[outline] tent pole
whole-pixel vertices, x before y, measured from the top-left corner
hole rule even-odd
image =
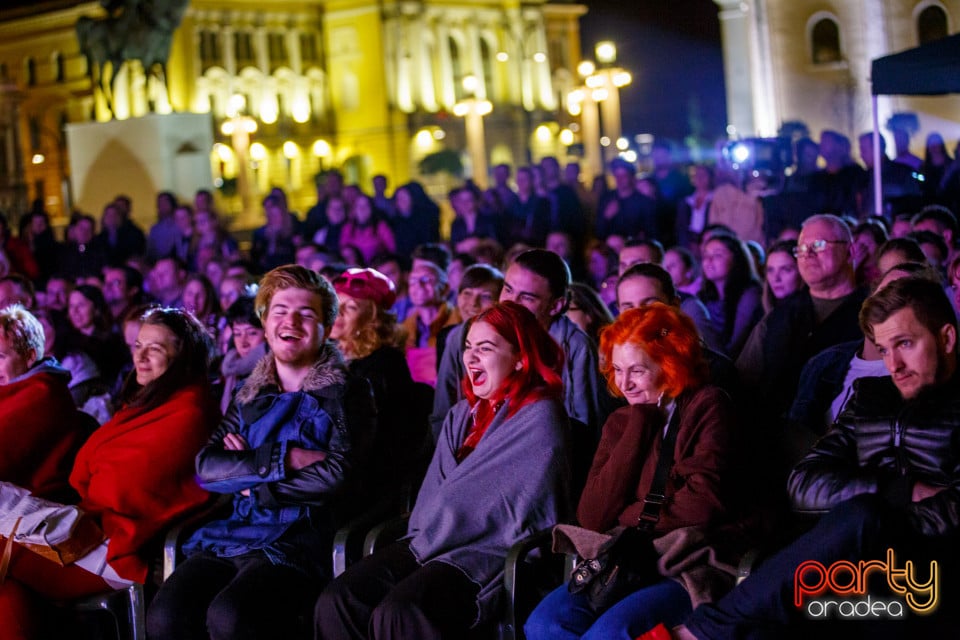
[[[878,96],[873,93],[872,98],[873,133],[873,182],[874,204],[874,214],[879,217],[883,216],[882,186],[882,175],[881,152],[878,107]]]

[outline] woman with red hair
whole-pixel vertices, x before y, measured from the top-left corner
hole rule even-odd
[[[605,611],[595,611],[584,593],[571,594],[564,585],[547,596],[534,610],[524,628],[529,640],[604,639],[635,638],[661,622],[679,624],[704,593],[697,561],[678,562],[693,530],[703,531],[724,520],[726,482],[731,459],[732,402],[722,389],[704,384],[707,376],[699,335],[692,320],[676,308],[657,302],[624,312],[600,336],[600,366],[612,393],[625,398],[629,405],[614,412],[606,422],[576,513],[580,526],[593,532],[606,532],[617,527],[638,526],[653,480],[667,428],[676,429],[673,464],[669,468],[663,492],[664,498],[654,530],[654,548],[659,555],[658,572],[649,585],[625,597]],[[670,562],[664,563],[664,554],[670,554]]]
[[[498,304],[474,317],[467,331],[463,358],[465,398],[451,408],[444,422],[434,454],[411,515],[407,536],[353,566],[325,589],[315,608],[316,637],[365,639],[466,637],[470,628],[491,618],[498,608],[505,555],[515,542],[564,518],[567,504],[568,466],[566,443],[569,427],[562,401],[561,377],[562,351],[527,309],[509,302]]]

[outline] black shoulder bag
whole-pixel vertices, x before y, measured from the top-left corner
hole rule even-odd
[[[569,593],[584,593],[593,611],[599,615],[631,593],[654,583],[660,579],[657,569],[658,556],[653,546],[654,529],[660,517],[660,511],[665,499],[664,493],[668,474],[673,465],[679,418],[679,408],[675,408],[663,440],[660,454],[650,490],[644,501],[643,509],[635,526],[625,528],[601,547],[596,558],[580,560],[575,567],[568,585]]]

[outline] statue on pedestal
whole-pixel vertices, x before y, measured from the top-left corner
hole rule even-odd
[[[166,70],[174,32],[179,25],[190,0],[100,0],[106,15],[101,18],[80,17],[75,27],[81,52],[86,56],[90,75],[94,88],[102,91],[112,115],[116,116],[114,100],[118,75],[122,66],[129,61],[139,61],[147,78],[155,77],[167,91],[169,98],[169,88]],[[106,73],[107,62],[110,64],[110,74]],[[151,100],[151,110],[155,107]]]

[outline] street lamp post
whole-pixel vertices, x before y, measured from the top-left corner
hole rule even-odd
[[[252,199],[248,173],[248,153],[250,145],[250,137],[257,129],[257,124],[255,119],[242,113],[246,100],[239,94],[231,97],[228,107],[227,119],[221,126],[222,133],[231,137],[231,145],[236,155],[237,163],[237,186],[241,203],[241,218],[245,220],[251,212]]]
[[[602,135],[609,139],[610,143],[606,147],[604,160],[608,163],[619,154],[616,144],[622,136],[621,111],[619,91],[623,87],[629,84],[632,80],[630,73],[623,69],[615,66],[617,53],[616,45],[610,41],[603,41],[596,44],[595,51],[599,67],[596,73],[587,79],[588,86],[593,84],[595,98],[602,104],[601,111],[603,128]]]
[[[470,92],[471,96],[456,103],[453,108],[454,115],[464,118],[466,134],[467,149],[471,159],[473,181],[482,189],[486,189],[488,185],[487,174],[488,174],[483,117],[492,112],[492,103],[487,100],[480,100],[472,95],[474,87],[475,77],[471,83],[472,75],[464,78],[464,87]]]

